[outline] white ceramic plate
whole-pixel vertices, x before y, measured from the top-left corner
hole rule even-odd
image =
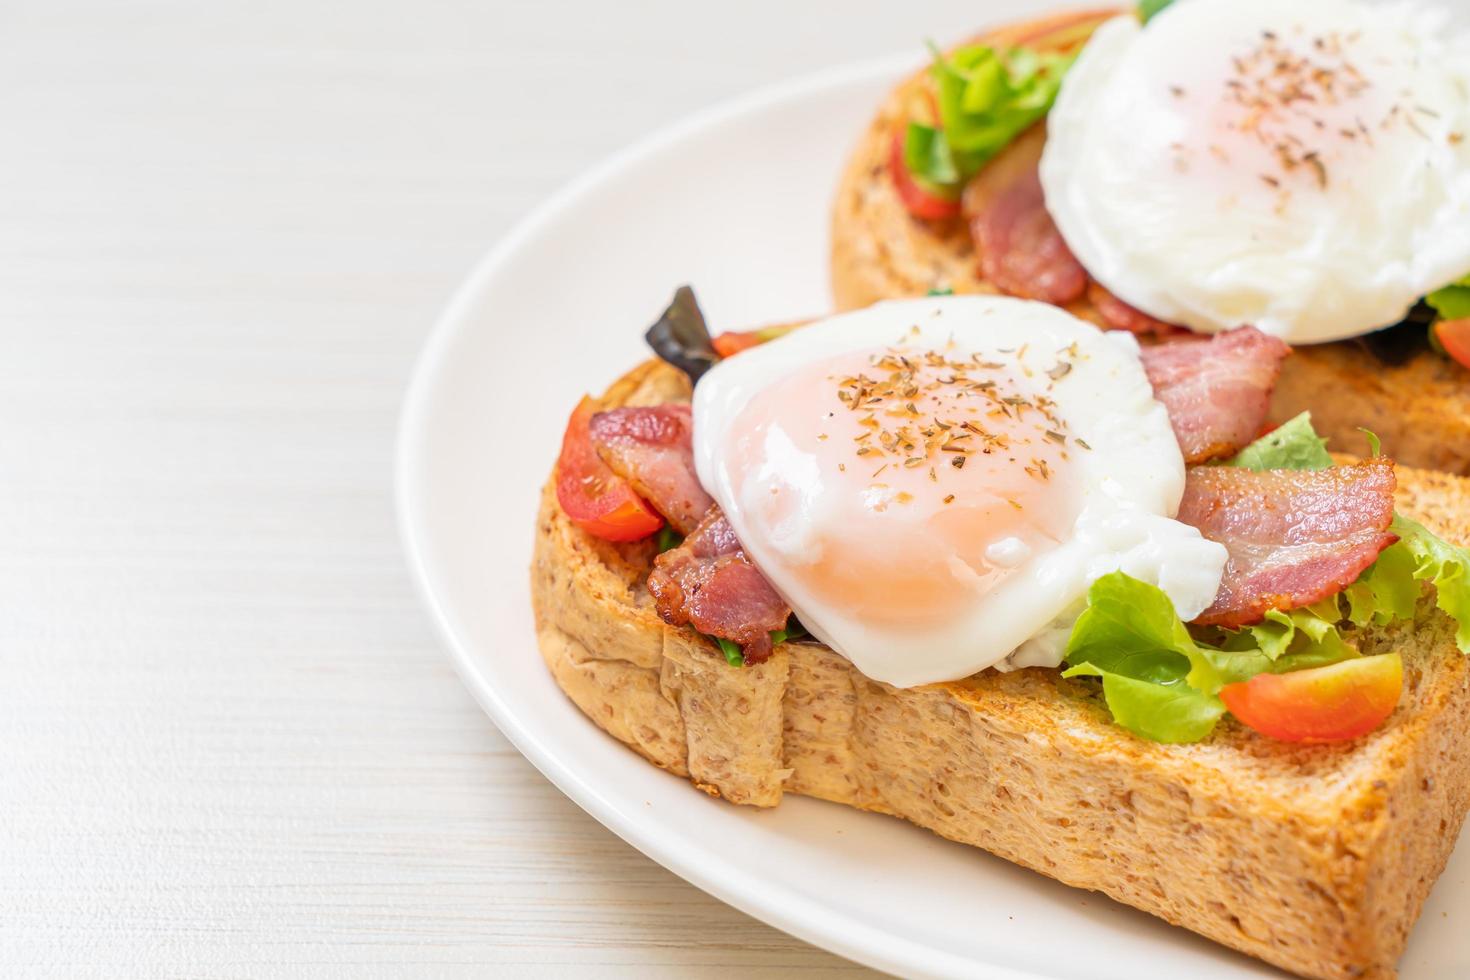
[[[890,818],[796,797],[767,813],[715,801],[650,765],[601,732],[561,695],[535,651],[527,575],[538,490],[554,459],[566,416],[582,392],[599,390],[646,356],[640,337],[679,283],[693,283],[714,329],[725,329],[823,312],[830,307],[826,263],[828,206],[842,159],[883,94],[910,62],[864,65],[795,82],[707,112],[614,158],[562,192],[517,228],[483,261],[438,324],[418,367],[402,416],[397,474],[399,515],[412,571],[466,683],[506,736],[565,793],[636,848],[696,885],[780,929],[871,966],[906,975],[1036,978],[1277,977],[1280,973],[1097,895],[1076,890]],[[1470,856],[1462,846],[1431,898],[1403,963],[1405,978],[1470,976],[1470,947],[1457,941],[1470,909]]]

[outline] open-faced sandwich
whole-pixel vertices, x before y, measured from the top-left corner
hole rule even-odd
[[[899,85],[862,137],[841,179],[833,217],[832,282],[839,309],[933,291],[996,292],[1057,304],[1104,326],[1133,331],[1150,343],[1249,325],[1300,347],[1279,381],[1272,421],[1282,422],[1308,408],[1335,448],[1351,445],[1357,426],[1371,426],[1410,464],[1470,474],[1470,100],[1470,36],[1441,9],[1353,0],[1147,0],[1138,8],[1068,12],[997,29],[951,51],[935,51],[933,65]]]
[[[1104,331],[1050,304],[987,295],[892,301],[813,324],[709,337],[691,293],[684,289],[648,335],[658,355],[575,408],[541,502],[532,579],[540,650],[559,685],[592,720],[652,762],[731,802],[769,808],[793,792],[892,815],[1130,905],[1309,978],[1389,977],[1470,805],[1470,560],[1469,479],[1397,466],[1367,434],[1363,459],[1332,458],[1304,414],[1257,439],[1287,345],[1253,328],[1145,348],[1127,331]]]

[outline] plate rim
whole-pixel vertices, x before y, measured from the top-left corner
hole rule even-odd
[[[857,82],[899,77],[917,63],[911,54],[892,54],[834,66],[754,89],[679,118],[615,152],[572,179],[518,220],[473,266],[434,321],[416,359],[400,406],[395,433],[393,482],[395,522],[410,577],[458,676],[488,717],[523,756],[562,793],[641,854],[705,892],[772,927],[825,950],[879,970],[910,975],[982,977],[986,980],[1052,980],[1049,975],[959,956],[897,934],[873,929],[870,923],[769,882],[757,882],[732,861],[697,862],[661,846],[654,833],[619,813],[582,774],[541,747],[535,735],[478,672],[467,641],[435,589],[437,579],[426,557],[427,530],[417,478],[421,433],[429,423],[437,381],[450,349],[495,273],[544,227],[578,205],[582,198],[610,179],[663,150],[738,117],[756,114],[785,101]]]

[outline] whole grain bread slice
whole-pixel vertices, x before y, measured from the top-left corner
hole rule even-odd
[[[579,531],[561,512],[548,482],[538,516],[532,587],[540,651],[560,687],[589,718],[649,761],[732,803],[773,807],[789,792],[896,816],[1081,888],[1089,888],[1306,977],[1390,978],[1423,902],[1449,856],[1470,801],[1470,670],[1454,646],[1451,623],[1425,602],[1414,624],[1359,636],[1366,651],[1400,651],[1406,681],[1400,706],[1380,730],[1350,743],[1304,747],[1264,739],[1226,719],[1207,742],[1165,746],[1137,738],[1112,723],[1094,685],[1042,669],[982,673],[962,681],[905,690],[867,679],[835,652],[815,642],[783,643],[766,664],[733,670],[705,638],[661,622],[643,583],[653,557],[652,543],[609,544]],[[1453,541],[1470,538],[1470,479],[1400,468],[1399,508]],[[607,407],[688,399],[684,375],[653,361],[622,377],[603,397]]]
[[[1424,348],[1400,364],[1386,364],[1353,340],[1300,348],[1286,364],[1274,398],[1273,421],[1280,422],[1311,408],[1318,431],[1338,450],[1362,449],[1361,425],[1374,429],[1403,464],[1470,475],[1470,372]],[[879,300],[923,295],[934,289],[950,289],[957,293],[996,292],[978,273],[978,262],[967,227],[961,219],[938,223],[916,221],[908,215],[886,172],[890,142],[924,102],[925,70],[903,81],[886,100],[857,142],[841,176],[832,212],[830,274],[834,299],[839,311],[863,307]],[[977,37],[976,41],[1004,46],[1031,35],[1044,34],[1047,26],[1079,15],[1065,14],[1004,26]],[[1103,323],[1086,299],[1069,307],[1076,315]]]

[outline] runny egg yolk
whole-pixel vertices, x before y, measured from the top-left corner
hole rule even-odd
[[[1052,549],[1068,536],[1081,507],[1081,485],[1074,472],[1077,455],[1091,450],[1071,436],[1046,392],[1055,379],[1020,368],[1013,351],[984,354],[901,346],[857,351],[809,364],[757,393],[731,429],[733,487],[749,520],[781,554],[798,583],[819,601],[875,624],[901,626],[944,621],[961,614],[1033,556]]]

